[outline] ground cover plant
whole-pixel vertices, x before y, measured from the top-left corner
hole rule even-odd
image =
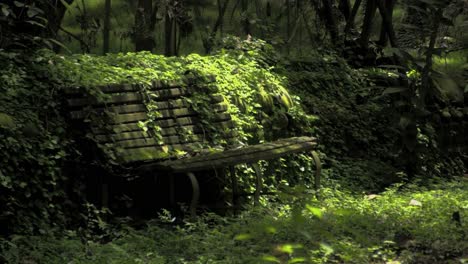
[[[395,185],[378,194],[357,193],[342,189],[336,183],[321,190],[322,197],[319,201],[310,194],[299,195],[291,189],[289,195],[284,194],[280,202],[266,202],[260,208],[251,208],[234,217],[222,217],[212,214],[202,216],[196,221],[171,226],[171,216],[162,212],[159,220],[148,222],[144,228],[136,230],[129,227],[119,228],[112,241],[106,243],[90,240],[82,240],[76,232],[70,230],[64,237],[46,236],[15,236],[9,241],[2,241],[3,258],[13,263],[466,263],[468,255],[467,233],[468,201],[468,180],[461,178],[454,181],[435,184],[430,187],[422,188],[415,185]],[[110,227],[105,227],[106,232],[116,232]]]

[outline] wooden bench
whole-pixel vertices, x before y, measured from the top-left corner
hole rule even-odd
[[[262,188],[262,174],[257,162],[261,160],[270,160],[289,154],[310,151],[316,167],[315,178],[315,186],[318,190],[320,183],[320,161],[316,153],[312,151],[316,145],[315,139],[311,137],[298,137],[283,139],[273,142],[247,146],[239,146],[235,125],[227,111],[223,96],[217,93],[217,88],[212,78],[204,79],[202,85],[200,80],[187,78],[182,81],[172,82],[154,82],[150,85],[112,85],[96,87],[92,89],[70,89],[66,91],[71,120],[76,124],[86,125],[90,138],[96,143],[104,158],[115,164],[131,168],[139,175],[162,173],[169,175],[184,174],[189,177],[192,187],[192,196],[189,213],[194,216],[200,194],[200,187],[194,172],[229,168],[233,197],[233,204],[237,206],[239,194],[237,179],[233,167],[238,164],[251,164],[256,173],[256,189],[253,200],[258,203]],[[197,96],[201,98],[209,108],[200,110],[201,106],[194,102]],[[174,202],[174,180],[171,180],[170,193],[172,202]]]

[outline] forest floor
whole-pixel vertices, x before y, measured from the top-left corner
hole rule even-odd
[[[394,263],[468,263],[468,178],[464,177],[445,183],[434,184],[424,188],[409,184],[392,186],[382,193],[374,194],[346,190],[335,183],[322,189],[320,201],[311,194],[285,194],[277,197],[280,201],[263,201],[263,206],[248,208],[236,216],[224,217],[213,214],[206,214],[193,221],[177,225],[171,224],[172,216],[162,212],[160,219],[148,222],[145,227],[137,230],[124,225],[114,227],[97,220],[90,220],[90,229],[101,230],[91,235],[80,231],[71,231],[61,236],[44,234],[43,236],[31,237],[15,236],[1,255],[12,263]]]

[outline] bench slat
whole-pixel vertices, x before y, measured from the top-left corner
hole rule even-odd
[[[117,155],[118,159],[123,163],[141,162],[159,160],[163,159],[167,159],[173,157],[173,152],[177,150],[182,151],[191,151],[201,145],[198,143],[188,143],[186,144],[180,144],[168,145],[160,147],[146,147],[131,149],[122,149],[122,153]]]
[[[180,118],[168,119],[159,119],[155,120],[155,124],[162,128],[178,126],[191,125],[199,124],[201,122],[199,117],[178,117]],[[147,114],[144,112],[140,113],[122,114],[116,114],[109,117],[109,123],[115,124],[136,122],[141,121],[147,120],[148,118]],[[221,113],[213,115],[213,121],[226,121],[231,120],[231,116],[226,113]]]
[[[137,123],[129,123],[127,124],[110,125],[105,128],[91,127],[92,131],[97,137],[104,136],[110,136],[114,138],[113,140],[116,141],[135,138],[145,138],[144,133]],[[187,126],[164,128],[161,131],[161,135],[166,136],[172,135],[176,135],[180,134],[180,129],[184,129],[188,132],[193,132],[194,134],[201,133],[199,134],[205,133],[203,129],[197,126],[191,125],[187,125]],[[213,123],[212,125],[219,128],[228,130],[234,128],[235,124],[231,121],[222,121],[224,122]]]
[[[266,160],[280,157],[286,154],[300,152],[314,149],[316,145],[315,139],[310,137],[298,137],[294,138],[286,139],[274,142],[244,147],[239,149],[227,150],[223,152],[188,158],[171,161],[167,161],[156,164],[145,165],[139,168],[140,171],[152,170],[156,169],[170,171],[177,173],[192,171],[196,171],[229,166],[235,164],[255,162],[259,160]]]
[[[162,145],[154,137],[142,131],[136,132],[130,132],[111,135],[99,135],[95,136],[95,140],[99,143],[103,144],[107,143],[111,143],[127,145],[132,144],[131,142],[135,142],[136,146],[131,146],[134,147],[154,145]],[[182,133],[175,132],[170,135],[166,135],[162,134],[162,139],[161,139],[164,144],[169,144],[191,142],[196,142],[207,137],[207,135],[198,129],[197,133],[193,133],[193,130],[191,135],[182,136]],[[232,131],[223,134],[224,138],[228,139],[236,137],[237,135],[236,131]],[[145,141],[148,143],[143,143]]]
[[[109,145],[113,145],[117,147],[128,149],[144,147],[157,146],[169,145],[180,144],[188,143],[199,142],[203,141],[203,135],[197,136],[199,135],[193,135],[190,139],[184,140],[176,136],[170,136],[162,138],[162,142],[154,138],[135,139],[129,140],[120,141],[113,143],[108,143]]]
[[[97,114],[106,112],[111,113],[116,113],[121,114],[141,112],[147,112],[146,106],[142,104],[134,104],[130,105],[115,106],[106,108],[99,108],[86,111],[87,110],[79,111],[74,111],[70,112],[71,118],[74,119],[83,119],[87,117],[92,113],[96,113]],[[193,116],[198,114],[189,108],[174,108],[176,109],[159,110],[157,111],[161,114],[161,118],[179,117],[186,116]],[[213,112],[223,112],[227,111],[227,105],[222,103],[213,105]]]
[[[171,119],[161,120],[155,121],[156,125],[160,126],[162,128],[167,128],[180,126],[201,124],[201,121],[199,117],[180,117],[182,118]],[[213,121],[216,122],[227,121],[231,120],[231,116],[229,114],[225,113],[219,113],[214,115],[213,116]]]
[[[141,94],[137,93],[125,93],[121,94],[113,95],[108,99],[100,101],[93,97],[89,97],[77,98],[68,99],[67,102],[70,107],[82,107],[91,105],[96,106],[103,106],[115,104],[140,104],[144,101],[145,97]],[[191,105],[185,99],[167,100],[165,101],[160,101],[154,102],[157,110],[179,108],[185,107],[189,107]],[[219,103],[224,101],[224,97],[219,94],[210,95],[211,103]]]

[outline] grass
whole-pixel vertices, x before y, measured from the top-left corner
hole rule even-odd
[[[468,263],[468,181],[462,178],[457,181],[435,185],[430,188],[423,188],[415,186],[394,186],[379,194],[369,195],[347,192],[338,186],[323,188],[320,202],[311,195],[285,194],[279,196],[280,202],[269,202],[265,200],[263,206],[246,210],[235,217],[222,217],[211,214],[205,215],[192,222],[181,225],[160,224],[172,218],[166,214],[157,221],[149,222],[145,228],[137,230],[127,227],[115,229],[108,227],[104,228],[104,236],[115,237],[108,243],[99,243],[73,230],[59,237],[50,235],[31,237],[16,236],[2,243],[3,252],[1,256],[11,263]]]

